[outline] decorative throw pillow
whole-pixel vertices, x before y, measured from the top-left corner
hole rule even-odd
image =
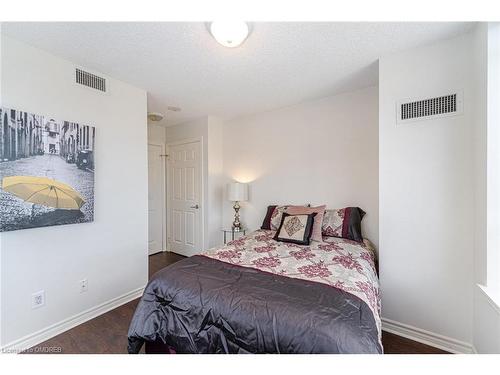
[[[329,209],[325,211],[322,226],[322,232],[323,236],[336,237],[342,237],[342,230],[343,222],[345,211],[345,209]]]
[[[268,206],[266,215],[262,224],[261,229],[271,230],[271,217],[274,211],[277,206],[275,205],[272,205]]]
[[[322,234],[325,236],[338,237],[350,239],[361,243],[363,240],[361,229],[361,221],[365,214],[363,210],[357,207],[348,207],[341,209],[330,209],[325,211],[322,227]]]
[[[288,212],[288,209],[295,207],[299,208],[310,207],[309,203],[308,205],[304,206],[282,205],[280,205],[274,206],[274,209],[271,215],[270,225],[270,229],[273,230],[277,230],[281,222],[283,212]]]
[[[282,218],[282,214],[286,211],[289,206],[276,206],[271,216],[270,225],[270,229],[273,230],[277,230],[280,225]]]
[[[316,216],[314,218],[314,222],[312,231],[311,240],[321,242],[322,240],[322,227],[323,219],[326,207],[326,204],[321,206],[314,207],[294,206],[289,206],[285,212],[292,215],[316,213]]]
[[[274,240],[284,242],[288,242],[303,245],[309,245],[314,221],[316,213],[295,215],[291,215],[287,213],[283,213],[281,223],[274,237]]]

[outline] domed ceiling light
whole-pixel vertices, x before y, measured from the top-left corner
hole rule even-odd
[[[153,122],[157,122],[161,121],[164,117],[165,116],[161,113],[155,112],[148,112],[147,116],[149,120]]]
[[[248,36],[249,32],[249,28],[246,22],[238,21],[215,21],[210,24],[210,32],[217,42],[226,47],[233,48],[237,47],[243,43]]]

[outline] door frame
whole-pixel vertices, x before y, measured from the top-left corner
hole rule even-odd
[[[199,142],[200,148],[200,163],[201,183],[200,190],[201,188],[200,200],[201,230],[201,247],[200,251],[205,251],[205,226],[206,222],[205,217],[205,199],[204,162],[205,160],[203,142],[203,136],[198,136],[200,137],[187,138],[180,140],[166,143],[166,181],[167,179],[166,188],[166,216],[168,221],[169,213],[169,203],[171,191],[169,186],[170,176],[170,161],[171,147],[191,143]],[[171,231],[170,225],[167,224],[167,251],[171,251],[170,242],[171,235],[170,231]]]
[[[163,199],[162,210],[162,248],[161,252],[168,251],[167,224],[167,220],[166,199],[167,199],[166,190],[167,186],[166,181],[166,145],[163,143],[148,140],[148,145],[157,146],[161,146],[161,156],[162,162],[161,160],[162,175],[163,173],[162,180],[162,195]],[[149,254],[149,248],[148,250],[148,256]],[[149,206],[148,209],[149,212]]]

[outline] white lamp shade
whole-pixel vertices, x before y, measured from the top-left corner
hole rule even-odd
[[[227,199],[230,201],[247,201],[248,199],[248,184],[236,182],[232,182],[227,184]]]

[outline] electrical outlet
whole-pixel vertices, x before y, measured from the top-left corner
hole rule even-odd
[[[42,290],[32,294],[32,309],[34,309],[42,307],[45,305],[45,294],[44,290]]]
[[[88,291],[88,281],[87,279],[83,279],[81,280],[80,281],[80,293],[83,293]]]

